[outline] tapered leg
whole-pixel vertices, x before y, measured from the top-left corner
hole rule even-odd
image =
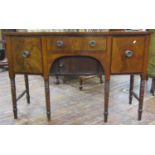
[[[143,75],[141,75],[140,87],[139,100],[138,114],[138,120],[141,120],[143,107],[144,94],[145,86],[145,76]]]
[[[16,90],[15,77],[11,78],[10,77],[11,87],[12,98],[13,108],[14,118],[17,119],[18,118],[17,113],[17,107],[16,94]]]
[[[49,79],[44,79],[45,85],[45,91],[46,103],[46,107],[47,119],[50,120],[51,119],[51,115],[50,102],[50,92],[49,83]]]
[[[132,95],[134,84],[134,75],[132,75],[134,74],[130,75],[130,83],[129,96],[129,104],[132,104],[133,94]]]
[[[109,97],[109,92],[110,80],[105,80],[104,93],[104,103],[105,101],[104,106],[104,122],[107,122],[108,116],[108,111]]]
[[[30,103],[30,99],[29,88],[29,84],[28,75],[24,75],[25,83],[26,91],[26,95],[27,103],[29,104]]]

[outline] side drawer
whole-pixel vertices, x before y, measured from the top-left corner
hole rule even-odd
[[[112,51],[112,57],[111,72],[114,73],[137,73],[142,72],[143,68],[144,53],[145,39],[145,38],[140,36],[138,37],[115,37],[113,38]]]
[[[13,58],[14,72],[21,73],[28,73],[37,74],[42,73],[43,69],[42,68],[42,60],[41,47],[41,43],[40,38],[34,37],[13,37],[12,40],[12,52]]]
[[[102,51],[106,50],[106,38],[104,37],[49,37],[51,38],[47,38],[47,50],[50,51],[60,51],[65,50],[65,51],[82,50],[104,50]]]

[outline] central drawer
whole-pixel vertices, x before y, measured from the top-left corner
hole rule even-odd
[[[50,51],[60,51],[65,50],[65,51],[82,50],[102,50],[102,51],[106,50],[106,38],[104,37],[63,37],[59,36],[61,37],[53,37],[47,38],[47,50]]]

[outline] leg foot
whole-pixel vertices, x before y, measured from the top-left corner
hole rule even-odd
[[[83,81],[84,80],[80,79],[80,84],[79,89],[82,90],[83,88]]]
[[[142,110],[139,110],[138,113],[138,120],[139,122],[142,118]]]
[[[50,112],[47,112],[47,118],[49,122],[51,120],[51,116]]]
[[[104,122],[106,123],[108,120],[108,112],[104,112]]]
[[[14,118],[15,119],[17,119],[18,118],[17,113],[17,108],[13,108]]]

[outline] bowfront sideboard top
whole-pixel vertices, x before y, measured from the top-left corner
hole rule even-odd
[[[139,102],[138,119],[141,120],[142,109],[144,93],[144,84],[147,73],[147,68],[149,45],[150,36],[150,32],[137,32],[139,31],[131,32],[120,31],[118,32],[20,32],[6,33],[7,54],[9,66],[9,74],[11,81],[12,95],[14,114],[15,118],[17,118],[17,111],[15,87],[15,74],[22,74],[26,75],[31,74],[41,75],[44,77],[45,83],[46,102],[47,114],[48,119],[50,120],[50,106],[49,83],[49,75],[52,70],[55,70],[54,74],[83,74],[87,74],[91,73],[86,71],[88,67],[91,71],[91,64],[99,64],[102,69],[102,72],[105,76],[105,81],[104,88],[105,86],[104,97],[105,101],[104,108],[105,123],[107,121],[108,111],[109,90],[110,78],[111,74],[131,74],[130,85],[130,93],[129,100],[130,104],[132,100],[132,96],[135,96]],[[138,98],[133,91],[133,75],[138,73],[141,77],[140,94]],[[73,68],[65,69],[65,65],[62,65],[62,60],[69,59],[73,59],[70,63],[71,67],[76,60],[76,64]],[[86,69],[80,72],[80,68],[84,68]],[[99,72],[96,66],[96,71],[95,73]],[[27,96],[29,92],[27,88]],[[88,61],[88,58],[93,61]],[[80,65],[79,69],[76,68]],[[26,87],[28,84],[26,82]]]

